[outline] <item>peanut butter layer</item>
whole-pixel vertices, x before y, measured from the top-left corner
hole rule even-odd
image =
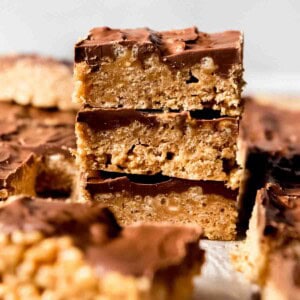
[[[225,181],[233,188],[237,188],[239,179],[239,168],[236,163],[236,146],[238,131],[238,122],[235,118],[199,119],[196,112],[166,113],[153,113],[124,109],[85,109],[80,110],[77,117],[76,129],[78,150],[76,155],[82,172],[89,172],[95,170],[104,170],[109,171],[151,175],[159,173],[167,176],[197,180],[210,180]]]
[[[4,103],[0,103],[0,109],[1,113],[0,120],[0,199],[5,200],[9,195],[22,194],[34,195],[37,193],[50,193],[59,194],[67,196],[72,192],[76,172],[73,158],[70,153],[70,149],[75,149],[74,120],[75,116],[74,113],[42,110],[30,107],[24,107],[12,104]]]
[[[172,178],[162,176],[134,175],[104,172],[103,171],[87,179],[82,189],[83,198],[89,201],[101,203],[110,207],[115,214],[119,222],[123,225],[127,225],[139,222],[170,222],[174,224],[199,224],[204,230],[204,235],[210,239],[227,240],[231,240],[235,239],[236,233],[237,209],[237,200],[238,192],[225,187],[224,183],[212,181],[195,181]]]
[[[1,281],[0,295],[13,296],[23,300],[30,296],[40,300],[50,296],[54,299],[85,299],[90,300],[99,298],[112,299],[171,299],[190,299],[192,290],[192,276],[199,273],[200,267],[203,261],[203,252],[198,245],[201,234],[199,227],[194,226],[144,225],[122,228],[117,223],[113,215],[108,209],[98,205],[59,202],[27,197],[16,197],[0,208],[1,247],[0,256],[3,263],[0,267]]]
[[[125,30],[102,27],[92,29],[87,37],[75,45],[75,68],[74,72],[75,86],[74,101],[94,107],[144,109],[174,109],[185,110],[209,108],[218,111],[223,115],[240,116],[242,109],[242,102],[240,98],[243,82],[242,76],[243,70],[243,35],[237,31],[228,31],[220,33],[210,34],[201,32],[195,27],[179,30],[157,32],[146,28]]]
[[[37,107],[56,107],[63,110],[69,110],[77,107],[71,100],[73,85],[72,78],[73,68],[71,63],[66,61],[61,61],[51,58],[34,55],[6,55],[0,57],[0,101],[14,101],[19,104],[26,105],[30,104]]]

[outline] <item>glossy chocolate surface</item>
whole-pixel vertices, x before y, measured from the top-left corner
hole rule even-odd
[[[109,57],[114,59],[116,56],[115,51],[117,44],[134,49],[137,57],[141,62],[150,55],[155,53],[160,57],[162,62],[167,64],[172,68],[179,68],[200,63],[202,58],[210,56],[219,67],[216,72],[224,76],[228,76],[229,70],[236,64],[242,64],[243,54],[243,37],[240,31],[228,31],[210,34],[201,32],[195,27],[178,30],[162,31],[155,31],[148,28],[132,29],[112,29],[108,27],[99,27],[91,30],[86,38],[79,42],[75,46],[75,63],[84,61],[94,69],[100,66],[102,57]]]

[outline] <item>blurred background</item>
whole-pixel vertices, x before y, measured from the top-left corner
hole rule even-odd
[[[245,78],[248,83],[246,92],[283,92],[287,91],[291,94],[300,92],[300,41],[299,37],[300,21],[300,1],[294,0],[225,0],[192,0],[188,1],[178,0],[97,0],[82,1],[76,0],[54,0],[48,1],[28,0],[24,1],[10,0],[0,0],[0,53],[15,52],[39,53],[69,59],[73,59],[73,45],[80,37],[84,37],[90,28],[104,25],[118,28],[145,27],[150,27],[156,30],[188,27],[195,24],[202,31],[213,32],[231,29],[238,29],[245,32]]]

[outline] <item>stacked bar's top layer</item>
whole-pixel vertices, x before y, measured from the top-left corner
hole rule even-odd
[[[102,27],[91,30],[87,38],[75,44],[75,101],[95,107],[122,107],[138,109],[184,109],[184,110],[209,108],[220,111],[224,115],[239,116],[242,110],[240,95],[243,83],[242,77],[243,37],[239,31],[228,31],[220,33],[209,34],[201,32],[195,27],[184,29],[158,32],[146,28],[125,30]]]
[[[73,87],[73,79],[72,81],[73,68],[72,63],[68,61],[62,61],[47,57],[37,55],[17,55],[8,55],[0,56],[0,101],[14,101],[19,104],[24,105],[32,105],[38,107],[56,107],[63,110],[75,109],[76,105],[72,103],[71,98]]]
[[[300,282],[299,280],[300,268],[300,192],[299,185],[293,188],[285,189],[281,188],[279,184],[267,184],[266,188],[259,191],[257,197],[257,225],[258,231],[261,235],[262,242],[266,238],[268,242],[269,251],[267,260],[268,264],[266,277],[265,294],[266,299],[274,298],[274,294],[281,295],[282,299],[298,299],[300,296]]]
[[[76,128],[78,149],[78,158],[82,171],[87,173],[94,170],[102,170],[125,173],[151,175],[160,173],[167,176],[196,180],[213,180],[224,181],[233,188],[237,188],[239,180],[239,169],[236,162],[236,146],[238,131],[238,119],[230,117],[211,119],[202,119],[215,116],[206,112],[189,112],[174,113],[144,112],[127,109],[89,109],[85,108],[78,112]]]
[[[122,274],[140,277],[144,276],[152,278],[154,274],[162,270],[166,271],[170,267],[180,266],[186,259],[193,261],[197,258],[202,259],[202,252],[198,246],[201,230],[197,227],[143,225],[122,229],[117,223],[113,215],[109,210],[98,205],[91,206],[86,204],[73,203],[73,204],[26,197],[20,197],[0,208],[0,223],[1,233],[12,234],[17,231],[25,232],[36,231],[41,233],[46,237],[70,236],[74,244],[82,250],[88,263],[93,267],[97,275],[101,276],[106,273],[114,271]]]
[[[163,31],[159,32],[147,28],[137,29],[111,29],[107,27],[99,27],[91,30],[87,38],[77,44],[75,54],[75,62],[85,61],[92,66],[97,62],[97,58],[108,56],[113,57],[115,56],[114,48],[115,44],[130,46],[136,45],[137,56],[142,60],[150,53],[159,51],[163,61],[173,67],[180,67],[197,63],[204,57],[213,57],[217,65],[221,67],[216,71],[227,76],[231,66],[236,63],[241,63],[242,56],[240,47],[241,39],[241,33],[238,31],[228,31],[221,33],[210,34],[199,32],[196,27],[180,30]]]

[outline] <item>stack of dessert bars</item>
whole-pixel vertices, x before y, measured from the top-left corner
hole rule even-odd
[[[157,222],[192,223],[201,225],[207,238],[212,239],[231,240],[235,238],[238,209],[238,196],[242,172],[237,160],[237,139],[240,119],[243,109],[241,94],[243,83],[243,36],[238,30],[212,34],[203,33],[194,27],[185,29],[159,32],[148,29],[121,30],[103,27],[91,30],[87,37],[75,45],[75,67],[74,74],[75,82],[74,101],[81,104],[76,121],[77,149],[77,162],[80,167],[81,177],[81,195],[83,200],[101,202],[112,209],[120,223],[125,225],[140,221],[145,222],[153,221]]]

